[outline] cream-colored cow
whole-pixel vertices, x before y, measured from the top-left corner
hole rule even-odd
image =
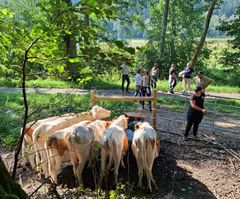
[[[54,120],[62,116],[54,116],[56,117],[52,117],[35,121],[30,122],[26,124],[26,125],[23,142],[22,145],[22,157],[26,157],[26,159],[28,159],[33,169],[36,165],[35,162],[35,154],[34,150],[33,143],[32,135],[34,130],[40,125],[44,123],[49,122],[49,121]],[[22,128],[20,132],[21,134],[22,132]]]
[[[57,175],[63,162],[70,161],[71,161],[69,148],[68,147],[68,138],[70,134],[71,134],[77,129],[81,126],[85,126],[87,124],[91,123],[92,121],[85,120],[66,128],[60,130],[55,132],[54,134],[48,137],[45,143],[45,149],[47,153],[48,164],[48,168],[49,176],[51,176],[53,182],[57,184],[58,183],[57,179]],[[76,167],[74,163],[73,165],[73,170],[76,177]],[[71,154],[72,154],[73,158],[76,157],[75,153],[75,149]],[[88,136],[89,132],[85,134]]]
[[[101,149],[101,167],[103,174],[107,173],[110,169],[113,161],[114,165],[114,179],[116,184],[117,184],[117,180],[119,167],[121,162],[123,167],[125,167],[123,161],[123,157],[127,151],[128,149],[128,139],[125,130],[127,127],[128,123],[128,119],[126,116],[122,115],[112,122],[112,123],[107,130],[104,136],[103,141],[103,145]],[[109,156],[109,160],[108,165],[106,170],[106,160]]]
[[[83,169],[85,165],[87,160],[91,161],[96,155],[100,155],[99,151],[101,149],[97,147],[97,144],[100,144],[104,134],[110,123],[106,121],[97,120],[89,124],[85,124],[78,127],[74,129],[73,133],[69,134],[68,141],[68,145],[70,153],[71,161],[73,165],[73,167],[74,173],[77,179],[79,184],[83,184],[82,175]]]
[[[138,175],[139,177],[138,186],[142,187],[142,182],[143,172],[145,171],[146,176],[147,178],[148,188],[152,191],[151,183],[152,181],[156,188],[156,184],[152,174],[152,169],[154,161],[155,158],[158,157],[160,148],[159,141],[159,139],[156,132],[150,124],[146,122],[142,122],[144,123],[138,123],[135,125],[135,129],[132,144],[132,149],[134,156],[135,156],[138,168]]]
[[[48,174],[47,157],[46,151],[44,147],[45,142],[49,136],[53,135],[56,131],[69,127],[75,124],[86,120],[93,121],[97,119],[107,118],[111,115],[111,111],[109,111],[103,108],[98,106],[94,106],[91,110],[90,112],[86,112],[75,114],[68,114],[67,116],[55,119],[55,120],[44,123],[38,126],[33,132],[33,140],[36,156],[36,163],[41,163],[41,165],[42,169],[45,174]]]

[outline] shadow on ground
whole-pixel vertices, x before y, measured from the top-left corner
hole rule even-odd
[[[153,192],[151,194],[146,188],[146,180],[144,176],[143,181],[143,188],[141,189],[136,186],[138,181],[137,167],[136,162],[131,152],[125,157],[124,161],[127,168],[120,168],[119,173],[119,183],[126,186],[122,190],[118,190],[118,191],[126,194],[130,197],[144,198],[168,198],[177,199],[181,198],[186,199],[191,199],[195,198],[200,199],[214,199],[216,198],[212,192],[203,184],[199,181],[191,177],[191,173],[184,169],[176,165],[176,159],[168,153],[167,149],[161,148],[160,156],[155,160],[153,170],[153,174],[158,187],[158,189],[153,189]],[[96,176],[98,176],[99,166],[96,166],[93,171],[85,166],[83,174],[84,187],[94,189],[95,184],[94,179],[98,180]],[[72,170],[72,166],[68,165],[70,166],[65,167],[59,175],[59,182],[67,185],[70,187],[76,186],[74,182],[74,176]],[[102,187],[110,190],[115,187],[113,181],[113,175],[111,172],[108,177],[107,184],[102,183]]]

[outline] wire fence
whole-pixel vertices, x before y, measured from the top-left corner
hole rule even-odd
[[[210,96],[205,98],[205,108],[207,109],[207,113],[204,117],[202,122],[199,127],[201,131],[201,129],[211,129],[213,132],[216,131],[224,133],[233,133],[239,136],[240,132],[240,107],[237,102],[236,105],[227,105],[229,100],[235,101],[239,101],[234,98],[227,98],[215,96]],[[158,97],[164,102],[162,104],[161,101],[158,105],[158,109],[157,114],[158,120],[165,120],[167,125],[159,126],[160,129],[165,131],[171,129],[171,125],[174,123],[181,123],[181,125],[185,125],[186,121],[186,116],[188,109],[190,105],[189,101],[190,95],[176,95],[161,93]],[[174,108],[177,104],[179,108]],[[169,105],[166,105],[165,101]]]

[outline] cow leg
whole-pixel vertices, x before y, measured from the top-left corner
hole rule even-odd
[[[137,157],[136,155],[136,159],[138,170],[138,178],[139,176],[138,183],[138,187],[142,187],[142,183],[143,173],[143,166],[141,160],[140,162],[140,157],[138,157],[139,155],[139,153]]]
[[[25,156],[26,158],[26,164],[29,160],[30,166],[31,164],[32,169],[35,169],[36,165],[35,160],[36,160],[35,156],[34,147],[29,145],[28,143],[26,147],[25,145],[25,149],[24,149],[22,154],[24,158]]]
[[[87,160],[88,160],[90,151],[90,147],[88,148],[83,151],[79,153],[78,154],[79,164],[77,168],[77,171],[76,171],[78,179],[79,185],[82,184],[83,184],[82,175],[83,170]]]
[[[41,154],[40,152],[41,156],[41,163],[42,169],[46,177],[48,174],[48,164],[47,155],[45,149],[42,149]]]
[[[103,146],[102,145],[101,152],[101,169],[102,175],[105,175],[106,163],[107,156],[108,156],[106,148]]]
[[[53,149],[54,153],[52,151],[48,154],[50,154],[50,161],[48,165],[49,167],[49,174],[51,177],[53,182],[57,184],[58,182],[57,178],[58,172],[60,169],[62,162],[62,157],[58,155],[55,155],[59,153],[57,151]]]
[[[77,176],[77,172],[78,162],[78,158],[76,154],[77,153],[70,153],[71,161],[71,162],[73,166],[73,170],[76,181],[76,185],[78,183]]]
[[[148,179],[149,182],[148,183],[151,187],[151,183],[152,181],[154,185],[157,190],[157,186],[153,177],[152,173],[152,169],[154,161],[154,155],[153,157],[154,152],[152,152],[148,154],[152,154],[147,157],[147,167],[149,168],[146,168],[146,172]]]
[[[114,166],[114,176],[115,184],[117,185],[118,172],[121,160],[121,152],[117,153],[115,153],[117,154],[113,156]]]
[[[38,143],[35,143],[34,146],[34,148],[36,156],[35,155],[36,159],[36,167],[38,168],[36,168],[39,173],[41,170],[41,165],[39,152],[38,148],[37,144],[38,146]]]
[[[142,187],[142,183],[143,171],[142,162],[141,164],[140,155],[141,155],[139,151],[139,148],[138,150],[136,144],[133,140],[132,145],[132,149],[134,156],[135,156],[138,170],[138,187]]]

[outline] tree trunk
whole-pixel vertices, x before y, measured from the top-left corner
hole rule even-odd
[[[66,56],[69,58],[76,58],[77,56],[77,52],[76,41],[73,35],[67,35],[65,36],[66,50]],[[78,72],[76,63],[72,63],[68,61],[66,63],[66,68],[70,77],[74,80],[76,80],[77,77],[78,79],[79,73],[80,72]]]
[[[167,21],[169,9],[169,0],[165,0],[164,3],[164,14],[162,23],[162,27],[160,46],[160,54],[159,56],[161,60],[163,54],[165,45],[165,41],[167,26]]]
[[[4,164],[0,155],[0,198],[2,199],[6,198],[11,199],[25,199],[29,198],[27,194],[22,189],[20,185],[14,181],[12,177],[11,177]]]
[[[193,68],[196,63],[197,59],[204,44],[207,34],[209,26],[213,11],[218,0],[213,0],[208,10],[208,11],[205,23],[204,29],[199,43],[191,59],[191,65]]]
[[[171,46],[170,62],[172,63],[176,63],[177,59],[176,58],[176,50],[175,45],[176,31],[176,27],[175,12],[175,1],[173,1],[172,4],[172,19],[171,24],[172,28],[171,35],[171,41],[170,46],[171,44],[170,48]]]
[[[76,58],[77,56],[77,48],[75,36],[71,34],[69,34],[64,37],[66,46],[66,56],[69,58]],[[76,63],[72,63],[68,61],[66,63],[66,70],[68,71],[68,75],[74,80],[76,80],[79,76],[79,72],[77,68],[77,64]],[[71,0],[65,0],[66,3],[70,6],[72,6],[72,4]]]

